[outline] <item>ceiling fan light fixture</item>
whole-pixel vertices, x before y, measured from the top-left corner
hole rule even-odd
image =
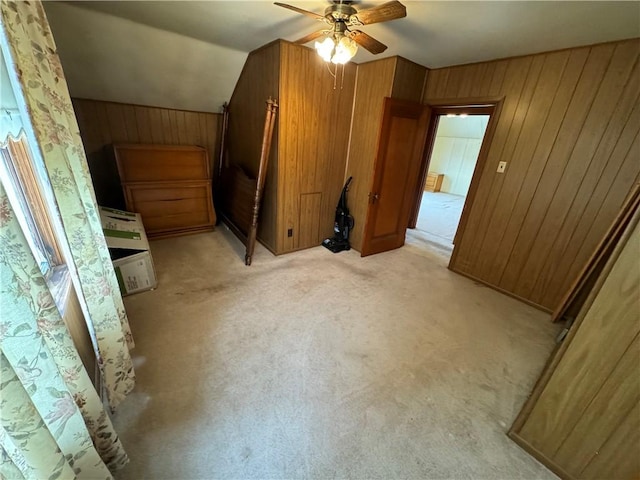
[[[355,41],[344,35],[339,35],[327,36],[323,41],[316,41],[314,45],[319,56],[326,62],[330,62],[336,64],[345,64],[349,62],[357,52],[357,45]]]
[[[335,49],[335,53],[331,59],[332,63],[337,64],[345,64],[349,62],[357,52],[357,45],[355,41],[350,38],[346,36],[342,36],[337,43]]]
[[[330,62],[334,53],[335,47],[334,39],[330,37],[326,37],[322,42],[316,41],[314,45],[317,52],[320,57],[326,62]]]

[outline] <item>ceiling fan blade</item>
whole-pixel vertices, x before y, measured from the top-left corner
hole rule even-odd
[[[286,4],[277,2],[274,2],[275,5],[285,8],[289,9],[296,12],[307,16],[315,19],[321,21],[327,22],[327,19],[322,15],[302,9],[301,8]]]
[[[358,12],[350,17],[350,23],[357,25],[359,24],[366,25],[383,22],[405,17],[406,15],[406,8],[403,4],[396,0],[394,0],[375,7],[358,11]]]
[[[373,54],[378,54],[384,52],[387,48],[387,46],[378,41],[369,35],[361,31],[357,30],[352,30],[350,36],[354,41],[367,50]]]
[[[327,30],[322,30],[314,32],[313,32],[301,38],[294,41],[294,43],[299,44],[305,44],[322,36],[327,34]]]

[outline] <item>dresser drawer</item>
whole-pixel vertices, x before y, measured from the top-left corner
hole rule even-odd
[[[152,238],[174,231],[201,230],[213,226],[216,220],[213,205],[210,181],[174,184],[156,183],[132,184],[124,185],[124,187],[128,210],[140,213],[148,236]]]
[[[444,174],[434,173],[429,173],[426,180],[425,185],[425,191],[438,192],[440,191],[443,182]]]
[[[210,167],[207,152],[203,147],[191,146],[139,145],[135,144],[121,144],[113,146],[121,183],[142,182],[182,181],[210,179]]]

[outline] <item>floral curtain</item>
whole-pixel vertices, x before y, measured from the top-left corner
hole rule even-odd
[[[0,183],[0,267],[2,318],[0,322],[0,457],[0,477],[9,479],[112,478],[109,469],[114,470],[125,464],[128,460],[99,397],[82,363],[66,325],[61,317],[6,195],[3,187]]]
[[[0,479],[111,478],[111,472],[125,464],[128,460],[103,404],[84,367],[66,325],[60,315],[5,192],[4,186],[0,187]],[[48,175],[48,188],[53,194],[64,236],[65,257],[93,339],[102,382],[109,406],[114,409],[134,386],[135,378],[129,350],[133,342],[119,289],[102,231],[86,160],[65,80],[50,29],[41,2],[1,0],[0,5],[0,46],[7,62],[12,83],[19,86],[16,95],[22,115],[22,124],[31,130],[37,144],[31,146]]]
[[[9,49],[10,74],[17,75],[21,88],[21,94],[45,165],[70,250],[70,271],[76,275],[76,289],[97,345],[97,356],[109,405],[114,409],[134,386],[135,378],[129,350],[133,344],[126,314],[103,234],[84,151],[65,79],[52,35],[42,4],[38,1],[14,1],[2,0],[0,4],[2,23],[2,40]]]

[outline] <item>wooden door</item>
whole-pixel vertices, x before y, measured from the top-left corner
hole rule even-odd
[[[401,247],[404,243],[412,203],[418,183],[430,113],[430,108],[418,103],[385,98],[383,119],[381,127],[367,214],[365,225],[361,256],[379,253]]]

